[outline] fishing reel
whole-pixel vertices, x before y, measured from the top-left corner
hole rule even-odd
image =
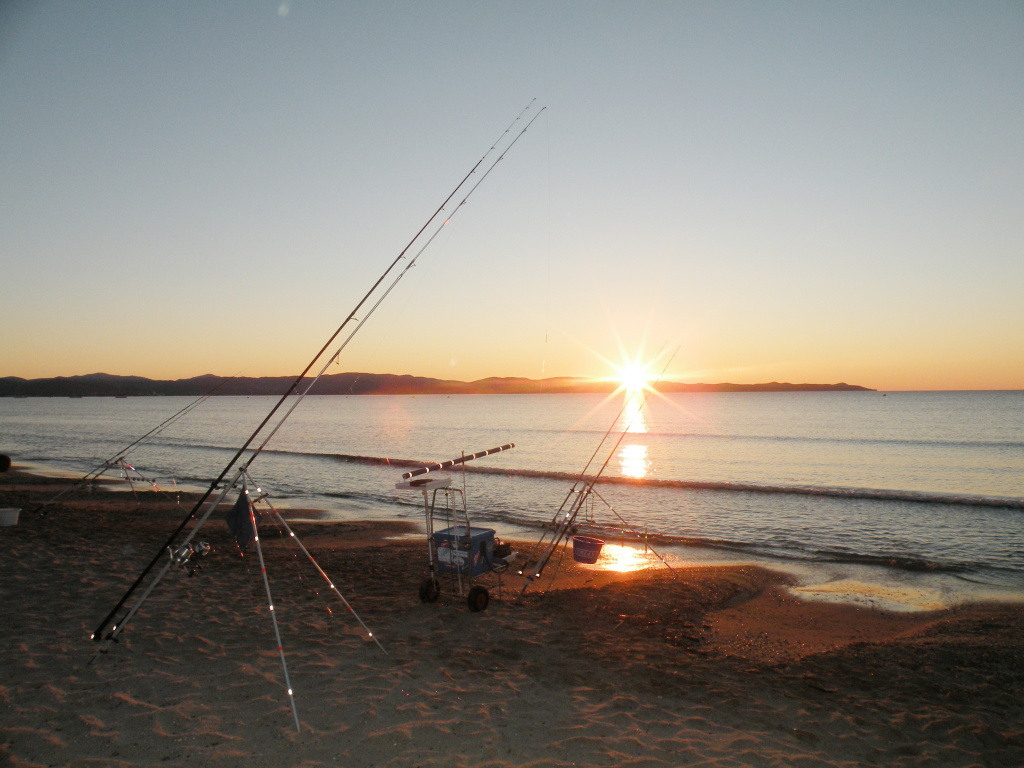
[[[168,548],[168,553],[172,564],[187,572],[190,578],[202,567],[197,561],[202,559],[209,555],[212,550],[211,545],[206,542],[199,542],[195,543],[189,542],[176,549]]]

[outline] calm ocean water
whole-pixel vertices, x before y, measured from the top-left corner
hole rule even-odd
[[[641,410],[623,400],[581,395],[307,397],[252,466],[252,474],[281,506],[326,508],[339,518],[419,518],[421,496],[393,488],[402,473],[418,462],[442,461],[514,441],[516,449],[472,462],[464,477],[471,514],[500,532],[530,533],[551,518],[613,422],[629,431],[610,459],[591,517],[607,536],[646,531],[681,560],[771,562],[796,570],[815,569],[817,581],[851,585],[885,573],[886,589],[951,596],[1024,592],[1024,392],[888,393],[685,393],[649,399]],[[84,474],[191,402],[189,398],[0,398],[0,450],[18,462]],[[217,398],[208,400],[127,455],[135,468],[162,487],[208,485],[271,408],[274,398]]]

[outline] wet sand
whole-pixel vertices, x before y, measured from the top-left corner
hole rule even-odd
[[[867,608],[800,600],[788,591],[785,576],[756,567],[680,567],[619,574],[567,563],[548,592],[531,588],[522,600],[510,577],[485,611],[471,614],[461,597],[421,603],[417,589],[426,572],[426,548],[413,523],[293,524],[298,535],[387,651],[381,652],[276,525],[260,530],[302,731],[295,729],[256,557],[240,557],[219,512],[199,536],[214,548],[193,578],[174,568],[108,653],[88,637],[191,507],[187,499],[151,492],[133,495],[103,489],[73,494],[34,517],[28,510],[67,484],[14,471],[0,474],[0,506],[24,509],[18,526],[0,528],[3,638],[0,648],[0,755],[12,766],[571,766],[1018,766],[1024,764],[1024,610],[1018,605],[974,605],[936,613],[893,614]]]

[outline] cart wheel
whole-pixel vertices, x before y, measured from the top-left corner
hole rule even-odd
[[[437,601],[440,593],[438,583],[431,577],[427,577],[421,584],[419,590],[419,596],[422,602],[427,603],[432,603]]]
[[[489,602],[489,593],[483,586],[474,586],[469,591],[467,601],[469,610],[473,612],[479,612],[485,610]]]

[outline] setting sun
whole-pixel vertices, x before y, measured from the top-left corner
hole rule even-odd
[[[647,366],[636,363],[630,363],[620,368],[618,377],[622,387],[628,391],[637,391],[645,389],[649,386],[649,378],[647,370]]]

